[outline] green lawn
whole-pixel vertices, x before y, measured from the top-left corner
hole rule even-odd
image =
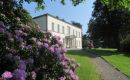
[[[100,76],[101,75],[97,74],[95,65],[93,64],[92,63],[87,55],[88,54],[84,51],[80,50],[70,50],[72,51],[68,51],[67,54],[68,57],[73,58],[79,63],[80,63],[80,67],[76,70],[76,74],[80,77],[80,80],[101,80]]]
[[[103,49],[99,48],[101,49],[93,49],[93,51],[97,52],[99,54],[111,64],[116,68],[117,68],[123,73],[129,76],[130,78],[130,56],[126,55],[123,54],[119,52],[115,49]]]

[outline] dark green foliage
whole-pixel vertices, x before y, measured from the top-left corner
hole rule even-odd
[[[124,8],[120,8],[111,10],[110,9],[109,7],[103,4],[102,4],[100,0],[96,0],[96,2],[94,4],[94,10],[92,16],[93,16],[91,20],[90,20],[88,32],[89,32],[91,37],[94,41],[94,45],[96,40],[96,43],[101,43],[102,47],[107,47],[116,48],[120,49],[121,45],[120,47],[120,41],[125,38],[127,34],[128,34],[130,30],[129,26],[130,28],[130,11],[128,11],[128,10]]]
[[[110,10],[119,9],[120,8],[124,8],[128,10],[130,10],[130,5],[129,7],[130,3],[130,0],[101,0],[102,2],[103,3],[108,6]]]
[[[121,41],[121,51],[126,52],[130,52],[130,35],[127,35],[126,38]]]
[[[82,47],[83,49],[87,48],[87,44],[89,40],[89,38],[86,34],[82,36]]]

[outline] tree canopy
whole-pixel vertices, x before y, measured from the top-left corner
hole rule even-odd
[[[106,5],[111,9],[116,9],[121,7],[126,8],[130,10],[130,0],[101,0],[102,3]],[[34,2],[37,3],[38,8],[42,8],[43,9],[44,8],[44,4],[45,2],[44,1],[46,0],[18,0],[20,4],[24,2],[24,1],[28,3]],[[84,1],[86,0],[70,0],[74,6],[78,5],[78,4],[83,2]],[[63,4],[65,4],[65,0],[61,0],[59,1]],[[56,0],[52,0],[50,1],[54,1]]]
[[[95,44],[96,42],[96,44],[101,42],[105,43],[103,44],[104,46],[102,47],[112,47],[120,49],[121,45],[120,46],[121,41],[125,39],[128,34],[129,36],[130,32],[130,18],[129,20],[130,16],[130,11],[127,9],[122,7],[117,9],[110,10],[110,8],[106,5],[101,2],[101,0],[96,0],[94,4],[94,8],[92,16],[92,18],[89,23],[89,27],[88,31],[91,37],[94,41]]]

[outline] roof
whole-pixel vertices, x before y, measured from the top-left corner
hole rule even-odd
[[[82,26],[77,26],[72,24],[68,22],[63,19],[61,19],[57,16],[53,16],[53,15],[46,13],[48,14],[44,14],[39,16],[37,16],[32,19],[36,19],[43,16],[50,16],[61,21],[71,25],[82,29]]]

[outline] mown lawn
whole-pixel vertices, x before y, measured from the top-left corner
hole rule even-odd
[[[97,74],[95,65],[90,61],[89,57],[88,57],[86,52],[81,50],[71,50],[67,52],[67,56],[71,58],[74,58],[79,64],[80,62],[80,67],[76,70],[76,74],[80,77],[80,80],[101,80],[101,78],[99,74]]]
[[[124,54],[119,52],[115,49],[108,49],[99,48],[91,50],[95,52],[96,52],[100,55],[105,59],[116,68],[117,68],[123,73],[129,76],[130,78],[130,56]]]

